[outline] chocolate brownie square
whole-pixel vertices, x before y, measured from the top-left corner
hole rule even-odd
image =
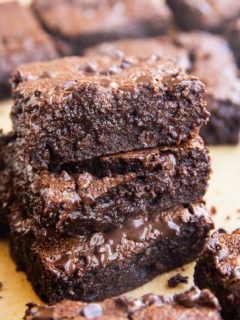
[[[65,0],[34,0],[33,5],[33,9],[44,27],[49,32],[53,35],[59,44],[60,48],[65,55],[73,54],[78,55],[85,48],[105,41],[128,37],[144,37],[164,33],[168,30],[172,19],[171,13],[168,7],[163,1],[147,0],[93,0],[89,1],[83,0],[77,0],[73,1]]]
[[[13,193],[24,210],[36,223],[38,233],[40,237],[52,237],[56,238],[62,235],[75,233],[81,234],[87,231],[99,231],[112,229],[120,226],[129,217],[133,218],[140,213],[148,214],[152,212],[163,210],[181,203],[188,203],[201,200],[206,191],[211,170],[209,154],[204,145],[202,139],[198,137],[178,147],[161,147],[125,153],[97,158],[76,164],[56,167],[52,171],[42,170],[35,171],[30,165],[26,165],[21,156],[21,142],[17,141],[9,146],[9,164],[13,178]]]
[[[228,22],[239,16],[240,12],[240,2],[235,0],[203,0],[199,1],[195,0],[167,0],[168,4],[172,10],[178,26],[185,30],[191,30],[196,29],[214,32],[221,33],[225,31],[226,25]]]
[[[181,67],[188,73],[196,75],[206,84],[207,94],[206,99],[208,103],[208,109],[211,114],[210,120],[207,125],[202,128],[201,133],[205,141],[209,144],[235,144],[239,142],[240,124],[240,80],[238,76],[238,70],[232,53],[225,39],[221,37],[201,32],[195,32],[191,33],[183,33],[177,34],[173,37],[161,37],[142,40],[123,40],[105,44],[86,50],[87,55],[97,54],[114,56],[122,56],[125,54],[129,56],[137,56],[141,58],[146,58],[146,56],[161,56],[159,57],[169,56],[176,60]]]
[[[238,19],[229,24],[226,34],[230,44],[234,52],[238,64],[240,67],[240,19]]]
[[[188,49],[192,60],[192,66],[189,71],[197,76],[206,84],[208,109],[211,114],[210,120],[207,126],[203,127],[201,131],[201,135],[208,144],[235,144],[239,142],[240,126],[240,80],[238,76],[238,70],[232,53],[225,39],[219,36],[212,35],[208,33],[197,32],[188,34],[188,33],[177,35],[177,43]]]
[[[238,229],[231,233],[220,231],[214,233],[204,248],[204,250],[197,263],[195,269],[194,279],[196,284],[201,288],[209,288],[218,298],[222,308],[222,314],[224,319],[236,320],[240,319],[240,229]]]
[[[157,275],[171,270],[193,260],[201,251],[210,229],[214,226],[202,203],[193,205],[176,206],[163,212],[156,212],[150,215],[140,214],[134,219],[126,220],[121,227],[105,232],[92,233],[87,235],[65,237],[56,242],[52,241],[39,241],[35,239],[34,223],[31,219],[26,217],[19,207],[13,207],[10,215],[11,235],[11,249],[12,255],[19,268],[25,271],[37,294],[45,301],[52,304],[64,299],[87,301],[99,301],[109,297],[115,296],[141,285],[148,281]]]
[[[41,28],[37,20],[32,13],[29,8],[22,7],[16,2],[0,3],[0,99],[10,95],[10,75],[15,68],[20,64],[35,61],[51,60],[59,56],[53,42],[47,34]]]
[[[25,160],[35,168],[47,168],[52,164],[60,164],[85,160],[99,156],[159,146],[169,146],[178,145],[198,133],[202,125],[206,123],[209,115],[204,98],[205,93],[204,86],[197,78],[184,74],[174,62],[156,57],[141,59],[136,58],[129,60],[125,57],[96,56],[94,57],[71,57],[43,63],[37,63],[20,66],[13,75],[13,94],[15,102],[12,113],[16,134],[24,140],[23,147]]]
[[[159,296],[155,294],[148,294],[136,299],[129,297],[122,297],[106,300],[101,303],[86,303],[70,301],[66,300],[52,306],[41,306],[34,304],[28,304],[28,308],[25,315],[24,320],[51,320],[49,319],[59,320],[63,319],[68,320],[82,320],[86,319],[107,320],[145,320],[149,319],[174,320],[188,320],[192,319],[197,320],[221,320],[219,309],[219,305],[217,300],[210,291],[206,290],[201,291],[195,287],[185,292],[177,294],[172,297]]]

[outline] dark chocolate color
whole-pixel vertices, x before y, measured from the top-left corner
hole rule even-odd
[[[79,55],[84,48],[106,41],[128,37],[144,37],[163,33],[167,31],[172,20],[171,12],[165,3],[161,1],[149,0],[93,0],[89,1],[81,0],[70,1],[66,0],[34,0],[33,5],[33,9],[44,27],[49,32],[53,35],[59,44],[59,47],[65,55]]]
[[[45,170],[35,171],[21,159],[21,146],[20,141],[9,145],[9,163],[12,168],[13,184],[13,192],[16,196],[18,202],[28,215],[34,218],[40,236],[56,237],[62,234],[76,233],[81,234],[86,231],[99,231],[106,230],[121,226],[125,219],[135,216],[140,213],[146,214],[168,208],[181,203],[188,203],[201,200],[206,191],[211,170],[208,152],[204,146],[202,140],[198,137],[179,147],[164,147],[131,152],[97,158],[77,164],[57,167],[51,172]]]
[[[195,283],[201,288],[209,288],[218,298],[222,308],[222,314],[224,319],[239,320],[240,318],[240,228],[232,233],[227,233],[223,231],[219,231],[214,233],[206,245],[202,254],[196,265],[194,277]]]
[[[56,242],[51,241],[44,243],[35,240],[35,231],[32,220],[24,217],[19,207],[13,207],[10,217],[11,223],[11,249],[12,255],[19,268],[25,271],[37,294],[44,300],[50,303],[55,303],[63,299],[89,301],[97,301],[123,293],[139,286],[161,273],[171,270],[193,260],[201,250],[213,224],[201,203],[196,205],[178,206],[168,210],[150,215],[139,215],[138,219],[131,219],[125,222],[120,228],[105,233],[93,233],[89,235],[64,238]]]
[[[86,319],[107,320],[152,320],[156,319],[167,320],[194,320],[220,320],[219,305],[216,298],[212,295],[210,291],[206,290],[201,291],[195,287],[183,293],[177,294],[172,297],[159,296],[155,294],[148,294],[136,299],[122,296],[118,298],[106,300],[101,303],[92,303],[88,304],[80,302],[75,302],[66,300],[52,306],[41,306],[34,304],[28,304],[28,308],[25,315],[24,320],[82,320]]]
[[[176,59],[179,65],[187,72],[196,75],[206,84],[208,108],[211,114],[210,120],[208,124],[202,128],[201,135],[208,144],[235,144],[239,142],[240,124],[240,81],[238,75],[238,70],[232,53],[225,39],[221,37],[201,32],[195,32],[191,33],[181,33],[174,36],[174,38],[166,37],[161,37],[143,40],[124,40],[115,42],[111,44],[107,43],[86,51],[87,55],[96,53],[104,55],[117,56],[122,56],[125,54],[129,56],[138,56],[143,59],[147,56],[161,56],[159,57],[169,56]]]
[[[175,275],[168,280],[168,285],[170,288],[174,288],[178,286],[180,284],[187,284],[188,282],[188,276],[184,276],[179,273]]]
[[[204,96],[205,91],[202,83],[196,77],[184,75],[179,69],[174,62],[154,56],[143,59],[122,57],[98,56],[99,57],[66,58],[44,63],[39,63],[20,66],[13,76],[14,91],[13,91],[15,102],[12,113],[15,129],[24,142],[23,146],[25,159],[36,168],[45,168],[54,163],[62,163],[75,162],[99,156],[158,146],[167,146],[178,145],[191,137],[196,136],[201,126],[205,124],[209,115],[207,111]]]
[[[175,17],[177,23],[179,27],[185,30],[190,30],[197,29],[214,32],[221,33],[225,31],[226,25],[228,22],[239,16],[240,12],[240,2],[235,0],[167,0],[168,4],[172,10]]]
[[[10,95],[10,75],[15,68],[20,64],[35,61],[49,60],[58,57],[58,55],[53,42],[45,32],[41,28],[38,22],[28,8],[22,7],[16,2],[0,3],[0,99],[4,98]]]

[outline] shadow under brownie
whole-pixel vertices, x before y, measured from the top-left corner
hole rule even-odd
[[[120,226],[128,217],[133,217],[140,212],[146,215],[153,212],[164,210],[180,203],[189,203],[201,200],[206,191],[211,170],[209,154],[201,138],[198,137],[178,147],[162,147],[131,152],[97,158],[76,164],[56,167],[51,171],[43,170],[35,170],[24,162],[21,156],[21,141],[17,140],[8,146],[8,161],[13,183],[13,194],[27,215],[33,219],[38,227],[38,233],[40,237],[52,237],[57,238],[63,234],[80,233],[91,231],[99,231],[112,229]]]
[[[155,294],[148,294],[136,299],[128,297],[121,297],[105,301],[101,303],[94,303],[88,304],[80,302],[64,301],[52,306],[40,306],[33,304],[29,304],[25,315],[24,320],[45,320],[50,319],[59,320],[63,319],[68,320],[99,319],[100,320],[148,320],[153,319],[170,320],[192,320],[190,319],[199,320],[222,320],[219,312],[220,308],[217,300],[210,291],[206,290],[201,291],[195,287],[185,292],[177,294],[172,297],[159,296]]]
[[[34,224],[32,220],[24,217],[24,213],[17,207],[13,208],[10,216],[11,224],[11,249],[12,255],[19,268],[25,271],[37,294],[45,301],[52,304],[64,299],[88,301],[97,301],[126,292],[145,283],[157,275],[171,270],[195,259],[201,250],[213,224],[202,203],[193,205],[177,206],[160,213],[156,212],[148,216],[139,214],[139,218],[127,220],[121,227],[108,232],[80,236],[74,235],[56,242],[52,241],[42,242],[36,240],[34,234]]]

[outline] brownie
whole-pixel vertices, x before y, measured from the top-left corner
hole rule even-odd
[[[217,300],[210,291],[206,290],[201,291],[197,288],[193,288],[185,292],[177,294],[172,297],[161,296],[154,294],[147,294],[137,299],[124,296],[112,299],[108,299],[101,303],[87,303],[65,300],[52,306],[40,306],[32,303],[28,304],[28,308],[25,315],[24,320],[59,320],[63,319],[68,320],[95,319],[104,320],[123,320],[128,319],[133,320],[138,319],[151,320],[149,319],[174,320],[192,320],[190,319],[199,320],[205,319],[208,320],[220,320],[221,317],[219,312],[220,308]]]
[[[102,231],[119,227],[129,217],[133,217],[140,212],[145,214],[166,209],[181,203],[188,203],[201,200],[206,191],[211,170],[209,154],[203,143],[202,139],[198,137],[178,147],[161,147],[96,158],[86,162],[70,165],[55,167],[54,171],[42,170],[35,171],[31,166],[22,161],[21,154],[21,143],[17,141],[9,146],[9,158],[8,162],[12,168],[11,173],[13,177],[13,193],[28,216],[32,216],[37,226],[39,236],[56,237],[62,234],[71,233],[81,234],[86,231]]]
[[[226,32],[227,37],[232,48],[234,52],[238,65],[239,67],[240,65],[240,19],[238,19],[229,24],[229,25]]]
[[[177,42],[189,50],[192,60],[192,66],[189,71],[197,76],[206,84],[208,109],[211,114],[210,120],[207,126],[203,127],[201,131],[201,135],[208,144],[236,144],[239,142],[240,126],[240,80],[238,76],[238,70],[232,53],[225,39],[219,36],[198,32],[200,33],[180,34],[177,38]]]
[[[156,212],[150,215],[140,214],[134,219],[126,220],[120,227],[107,232],[93,233],[89,235],[74,235],[55,241],[42,242],[35,239],[34,222],[29,218],[24,218],[24,212],[16,205],[9,216],[11,221],[11,248],[12,256],[20,269],[25,271],[37,294],[45,301],[52,304],[64,299],[88,301],[99,301],[128,291],[145,283],[157,275],[171,270],[195,259],[201,250],[208,234],[213,225],[211,220],[203,205],[199,203],[194,205],[176,206],[163,212]]]
[[[20,66],[13,75],[14,88],[13,92],[15,101],[12,114],[15,129],[24,142],[23,146],[25,159],[35,168],[47,168],[54,163],[60,164],[90,159],[94,157],[152,147],[178,145],[191,137],[196,136],[201,126],[206,123],[209,115],[204,98],[205,91],[204,86],[197,78],[184,74],[174,62],[156,56],[143,59],[129,59],[125,57],[100,56],[94,57],[75,57],[59,59],[52,62],[38,63]]]
[[[5,236],[8,232],[8,225],[7,218],[9,210],[9,206],[11,205],[12,196],[11,187],[11,180],[10,169],[6,162],[6,154],[7,146],[14,140],[14,136],[12,133],[8,134],[3,134],[3,133],[0,129],[0,237]]]
[[[207,125],[202,128],[201,133],[205,141],[209,144],[235,144],[239,142],[240,124],[240,98],[239,94],[240,88],[240,81],[238,75],[238,70],[232,53],[225,39],[221,37],[202,32],[194,32],[192,33],[183,33],[177,34],[173,37],[161,37],[143,40],[123,40],[112,43],[106,43],[94,48],[86,50],[86,54],[90,55],[98,53],[103,55],[118,56],[125,54],[131,56],[138,55],[141,59],[151,55],[157,55],[162,57],[169,56],[176,59],[178,63],[186,72],[191,73],[197,76],[206,84],[208,108],[211,114],[210,120]]]
[[[162,1],[148,0],[90,0],[92,1],[80,0],[71,1],[65,0],[34,0],[32,8],[46,30],[51,33],[59,44],[59,47],[65,55],[73,54],[78,55],[84,48],[106,41],[120,38],[131,37],[145,37],[158,34],[165,33],[168,29],[172,20],[172,16],[170,11],[166,4]]]
[[[58,56],[54,43],[46,33],[42,29],[37,20],[28,8],[22,7],[16,2],[0,3],[0,99],[4,98],[10,95],[10,75],[15,68],[20,64],[35,61],[40,61],[53,59]]]
[[[218,298],[222,308],[222,314],[224,319],[239,320],[240,318],[240,229],[238,229],[230,234],[223,231],[219,231],[214,233],[204,248],[204,250],[197,263],[195,268],[194,279],[196,284],[201,288],[209,288]]]
[[[167,0],[167,3],[170,7],[174,15],[177,25],[181,28],[185,30],[191,30],[196,29],[220,33],[224,32],[228,22],[239,16],[240,12],[240,2],[235,0],[203,0],[199,1],[193,0]]]

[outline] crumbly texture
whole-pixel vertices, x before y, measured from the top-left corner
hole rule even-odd
[[[13,76],[14,88],[13,92],[15,101],[12,113],[15,129],[19,137],[23,138],[24,143],[23,147],[26,161],[36,168],[46,168],[54,162],[59,164],[84,160],[99,156],[152,147],[177,145],[197,134],[201,126],[205,124],[209,116],[204,98],[205,91],[204,86],[196,77],[183,74],[173,61],[162,59],[157,56],[144,59],[129,59],[122,57],[99,56],[95,57],[75,57],[59,59],[52,62],[39,63],[20,66]]]
[[[201,288],[209,288],[217,297],[221,305],[223,318],[226,319],[236,320],[240,319],[240,228],[232,233],[228,233],[221,231],[214,233],[206,245],[202,254],[196,265],[194,277],[195,283]]]
[[[232,48],[234,52],[238,65],[239,67],[240,65],[240,19],[238,19],[229,24],[229,25],[227,29],[227,37]]]
[[[136,320],[134,319],[143,320],[149,319],[174,320],[200,320],[204,319],[209,320],[220,320],[219,305],[216,298],[212,295],[210,291],[206,290],[201,291],[195,287],[183,293],[177,294],[172,297],[159,296],[155,294],[148,294],[136,299],[122,296],[118,298],[106,300],[101,303],[92,303],[88,304],[80,302],[75,302],[66,300],[52,306],[41,306],[34,304],[28,304],[28,308],[25,315],[24,320],[62,320],[60,319],[71,320],[96,319],[103,320]]]
[[[240,15],[240,2],[235,0],[203,0],[199,1],[193,0],[167,0],[168,4],[172,10],[178,26],[185,30],[191,30],[196,29],[213,32],[222,33],[225,31],[227,23]]]
[[[11,189],[11,180],[10,169],[6,162],[6,154],[8,146],[14,139],[14,134],[10,133],[11,134],[4,135],[0,129],[0,237],[5,236],[8,232],[8,227],[7,218],[9,210],[9,207],[11,203],[12,194]]]
[[[209,154],[201,138],[198,137],[181,146],[169,148],[165,147],[135,151],[109,156],[105,156],[77,164],[60,167],[51,172],[46,170],[34,171],[32,167],[26,165],[21,156],[21,145],[19,141],[9,144],[9,163],[13,180],[13,192],[17,198],[18,202],[28,215],[33,217],[40,235],[44,235],[48,238],[52,236],[56,237],[63,234],[76,233],[80,234],[86,231],[99,231],[112,229],[120,226],[127,218],[132,217],[140,213],[149,213],[166,209],[181,203],[189,203],[201,200],[206,191],[211,170]]]
[[[58,55],[53,42],[45,32],[41,28],[34,16],[28,8],[22,7],[16,2],[0,3],[0,99],[4,98],[10,95],[10,75],[15,68],[20,64],[35,61],[49,60],[58,57]]]
[[[188,276],[184,276],[179,273],[175,275],[168,280],[168,285],[170,288],[174,288],[178,286],[180,284],[187,284],[188,282],[189,277]]]
[[[95,48],[90,49],[85,53],[90,54],[98,53],[103,55],[118,56],[125,54],[129,56],[136,55],[143,59],[147,56],[156,55],[163,57],[170,56],[175,59],[180,66],[187,72],[196,75],[206,84],[208,108],[211,114],[210,120],[208,124],[202,128],[201,133],[205,141],[209,144],[235,144],[239,142],[240,124],[240,98],[239,94],[240,88],[240,81],[238,75],[238,70],[232,53],[225,39],[221,37],[201,32],[194,32],[192,33],[182,33],[178,34],[173,37],[160,37],[152,39],[140,40],[124,40],[115,42],[111,44],[107,43],[101,45]]]
[[[64,54],[71,54],[78,55],[85,48],[105,41],[129,37],[144,37],[158,34],[165,33],[169,27],[172,19],[171,12],[167,6],[163,1],[147,0],[94,0],[88,1],[78,0],[74,1],[62,0],[34,0],[33,5],[33,9],[44,27],[53,35],[59,44],[59,47]]]
[[[73,235],[55,242],[50,240],[46,243],[35,240],[33,220],[24,217],[24,213],[17,207],[13,208],[10,216],[11,224],[11,248],[12,256],[20,269],[25,271],[37,294],[45,301],[52,304],[64,299],[87,301],[99,301],[128,291],[145,283],[157,275],[171,270],[195,259],[201,251],[210,229],[214,226],[202,203],[194,205],[177,206],[163,212],[151,214],[153,215],[140,214],[138,218],[127,220],[121,227],[108,232],[79,236]]]

